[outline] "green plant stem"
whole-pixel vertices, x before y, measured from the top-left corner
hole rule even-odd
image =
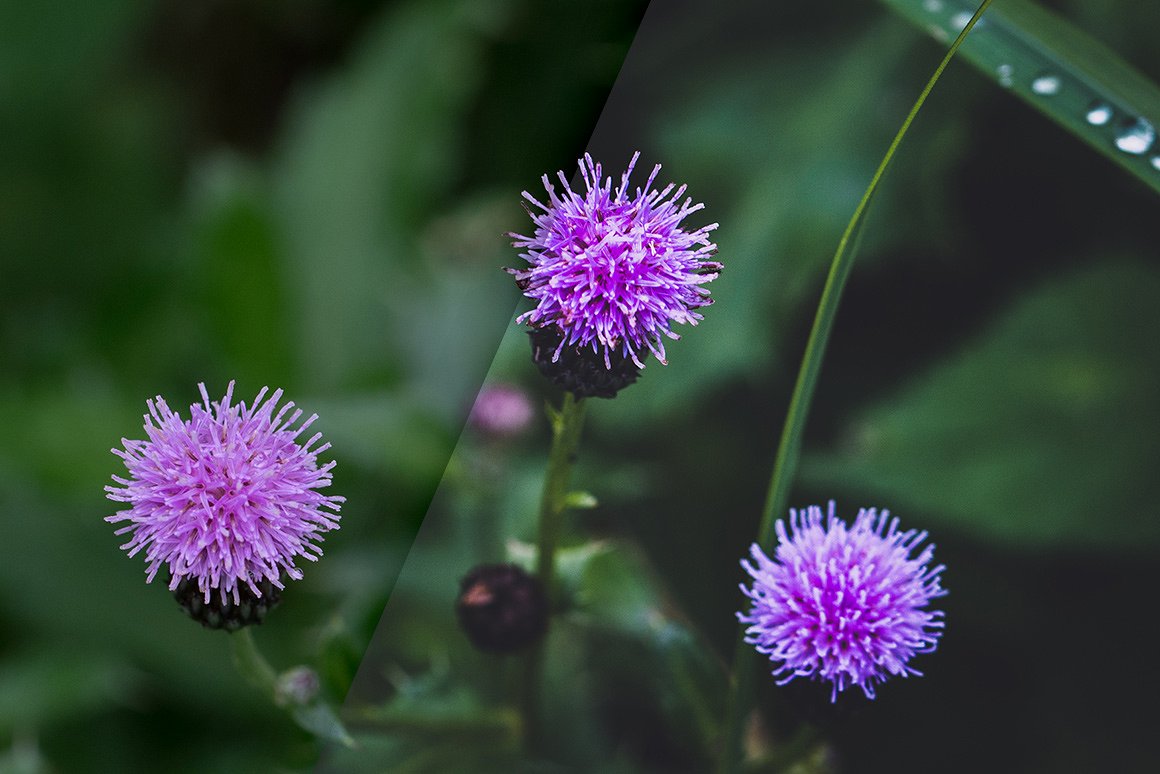
[[[826,346],[835,320],[842,292],[851,270],[861,235],[863,222],[874,195],[896,152],[923,104],[967,35],[993,0],[984,0],[971,19],[952,44],[928,81],[893,139],[843,233],[833,258],[817,310],[790,403],[775,459],[757,536],[758,546],[772,546],[777,515],[784,511],[788,502],[790,486],[796,471],[810,405],[815,392]],[[739,630],[729,691],[718,770],[723,774],[737,771],[743,757],[742,736],[753,702],[757,655],[744,640],[746,626],[742,625]]]
[[[232,633],[230,638],[235,664],[238,670],[252,685],[260,690],[270,699],[274,699],[277,674],[258,649],[250,628],[246,627]]]
[[[583,426],[586,404],[583,398],[576,398],[568,391],[559,412],[549,409],[552,431],[552,441],[540,504],[537,533],[536,573],[551,607],[555,608],[555,556],[562,527],[562,516],[565,509],[571,473]],[[533,648],[527,657],[524,677],[522,706],[527,743],[534,748],[539,738],[538,714],[546,644],[546,638]]]
[[[586,404],[584,399],[577,399],[569,392],[565,396],[560,412],[552,417],[553,438],[539,511],[536,574],[543,584],[545,592],[551,601],[554,597],[554,576],[555,554],[562,526],[561,521],[573,466],[584,420]]]

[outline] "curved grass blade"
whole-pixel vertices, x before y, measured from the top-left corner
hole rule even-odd
[[[1160,150],[1155,127],[1160,125],[1160,87],[1131,68],[1111,50],[1071,24],[1029,0],[1008,0],[995,6],[975,28],[962,47],[961,55],[989,76],[1127,170],[1160,193]],[[882,0],[892,8],[943,42],[957,35],[975,10],[970,0]]]
[[[773,467],[756,541],[761,546],[772,546],[774,537],[776,517],[786,509],[791,484],[797,469],[809,408],[816,389],[828,340],[833,327],[843,290],[861,241],[865,219],[874,196],[898,149],[927,98],[956,53],[994,0],[982,0],[978,8],[967,16],[939,65],[929,79],[888,148],[839,241],[823,290],[791,399]],[[740,625],[723,728],[718,774],[733,774],[741,764],[743,727],[753,703],[754,695],[753,679],[756,672],[756,655],[745,639],[745,625]]]

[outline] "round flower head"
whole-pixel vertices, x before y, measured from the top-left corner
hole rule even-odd
[[[297,556],[313,561],[320,555],[321,533],[338,527],[341,497],[324,495],[317,491],[330,485],[333,461],[319,466],[317,456],[329,448],[329,442],[315,447],[322,434],[316,433],[301,445],[297,439],[318,417],[313,415],[294,428],[303,413],[291,401],[279,408],[281,389],[268,396],[264,386],[251,404],[231,404],[234,385],[231,381],[221,402],[211,403],[204,384],[198,385],[204,403],[191,405],[189,421],[172,411],[160,396],[148,401],[149,413],[143,417],[147,441],[122,439],[124,450],[112,449],[126,464],[130,477],[112,476],[118,486],[106,486],[107,498],[131,506],[105,519],[111,523],[129,522],[115,533],[131,535],[123,547],[131,557],[144,550],[149,583],[165,565],[170,575],[169,590],[193,585],[206,604],[215,590],[223,603],[262,596],[261,587],[282,589],[281,574],[299,580],[302,572],[293,564]]]
[[[775,524],[779,542],[772,560],[755,543],[750,550],[755,565],[743,559],[741,564],[753,580],[752,588],[740,587],[752,603],[747,613],[737,615],[748,626],[746,640],[778,666],[773,673],[780,686],[799,676],[832,682],[831,702],[850,685],[860,686],[868,698],[874,698],[875,685],[890,675],[921,675],[907,663],[914,655],[934,651],[944,626],[942,611],[927,611],[929,601],[946,593],[940,586],[941,565],[931,568],[933,545],[926,546],[915,558],[910,555],[928,534],[913,530],[898,532],[898,519],[890,519],[888,510],[861,509],[852,527],[834,516],[834,502],[830,502],[827,516],[816,505],[803,512],[790,509],[790,534],[781,519]]]
[[[564,191],[560,196],[546,174],[542,179],[548,196],[546,205],[525,191],[522,196],[541,213],[526,207],[535,225],[534,236],[511,234],[530,268],[509,270],[526,296],[535,300],[538,306],[517,319],[535,328],[557,328],[561,339],[553,354],[554,362],[566,348],[590,349],[611,369],[614,354],[631,360],[638,368],[649,351],[665,364],[663,337],[680,338],[670,329],[673,323],[695,324],[703,317],[694,310],[712,303],[705,284],[717,277],[722,265],[709,259],[717,249],[707,235],[718,227],[715,223],[688,232],[679,225],[688,216],[704,207],[688,198],[681,202],[687,187],[670,184],[659,190],[652,188],[661,165],[654,167],[643,188],[630,195],[627,183],[640,154],[636,152],[615,191],[610,176],[601,181],[602,167],[587,154],[579,163],[586,190],[581,194],[572,190],[562,171],[557,174]]]

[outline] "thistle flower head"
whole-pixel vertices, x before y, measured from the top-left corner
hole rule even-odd
[[[525,191],[522,196],[540,212],[527,208],[536,228],[532,236],[511,234],[529,268],[509,270],[526,296],[536,301],[537,307],[517,318],[535,328],[556,327],[562,336],[552,359],[558,359],[565,348],[591,348],[611,370],[613,353],[631,360],[640,368],[649,351],[665,364],[664,337],[679,338],[671,329],[673,322],[694,325],[703,318],[696,310],[711,303],[705,284],[716,278],[722,265],[710,259],[717,249],[708,236],[717,223],[686,232],[680,222],[704,207],[683,196],[687,186],[670,184],[659,190],[653,187],[661,167],[656,164],[643,187],[629,193],[628,180],[640,155],[635,153],[615,190],[610,176],[602,180],[602,167],[587,154],[579,163],[586,191],[574,192],[563,172],[557,174],[564,191],[560,195],[546,174],[542,179],[547,195],[546,205]]]
[[[772,560],[755,543],[751,549],[753,563],[743,560],[742,565],[753,580],[752,588],[740,587],[752,603],[747,613],[738,613],[739,620],[748,625],[746,640],[778,666],[773,672],[780,686],[799,676],[832,682],[831,702],[851,684],[860,687],[868,698],[874,698],[875,685],[890,675],[921,675],[908,663],[914,655],[934,651],[944,626],[943,612],[926,610],[929,601],[946,593],[940,586],[941,565],[932,568],[933,546],[928,544],[917,556],[911,556],[928,533],[911,530],[902,532],[886,510],[862,509],[851,527],[834,516],[834,502],[830,502],[827,516],[815,505],[804,511],[791,510],[789,533],[782,519],[775,524],[779,542]]]
[[[230,383],[222,400],[211,403],[204,384],[198,386],[204,403],[191,405],[188,421],[171,410],[160,396],[149,401],[143,427],[148,440],[122,440],[123,449],[112,449],[128,468],[128,477],[112,476],[117,486],[106,486],[107,498],[130,507],[104,519],[111,523],[128,522],[115,532],[130,538],[122,547],[131,557],[144,550],[149,583],[164,566],[169,571],[171,591],[194,583],[205,603],[216,590],[224,604],[229,598],[236,607],[242,596],[262,597],[261,584],[283,589],[281,575],[298,580],[302,573],[294,564],[298,556],[314,562],[321,553],[321,533],[338,527],[341,497],[324,495],[318,491],[330,485],[333,460],[320,466],[317,458],[331,444],[316,445],[322,435],[316,432],[303,444],[298,439],[318,417],[314,414],[295,427],[303,412],[291,402],[277,408],[283,392],[263,387],[251,404],[232,402],[234,383]]]

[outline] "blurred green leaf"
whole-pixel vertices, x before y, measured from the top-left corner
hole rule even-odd
[[[290,285],[298,312],[296,334],[313,383],[328,386],[356,376],[366,380],[377,376],[372,367],[389,359],[391,331],[387,314],[393,295],[401,293],[400,278],[417,267],[417,237],[424,217],[452,188],[461,152],[462,119],[482,75],[483,45],[507,9],[504,0],[441,0],[395,6],[367,35],[342,73],[304,95],[294,114],[273,175],[280,226],[288,248]],[[426,324],[413,318],[407,328]]]
[[[6,419],[0,425],[0,485],[10,479],[14,485],[38,487],[53,492],[55,496],[91,503],[114,472],[124,473],[124,464],[108,451],[113,447],[120,447],[120,437],[143,437],[141,416],[147,411],[143,399],[138,410],[126,411],[122,402],[116,401],[102,385],[95,384],[89,389],[70,389],[66,384],[56,389],[39,391],[30,395],[18,390],[0,389],[0,415]],[[110,502],[103,510],[111,514],[117,508]],[[85,428],[84,434],[78,434],[78,428]]]
[[[920,78],[905,73],[913,85],[893,112],[882,109],[883,96],[899,78],[898,67],[911,60],[913,33],[894,22],[866,27],[841,50],[771,51],[764,59],[722,69],[698,94],[681,98],[699,106],[697,111],[678,110],[660,124],[658,143],[666,155],[655,159],[665,165],[661,176],[689,183],[691,195],[706,203],[703,220],[722,224],[714,234],[724,270],[709,287],[716,302],[696,328],[680,327],[681,342],[665,343],[670,355],[668,367],[649,360],[639,382],[617,400],[603,402],[591,420],[611,427],[641,429],[653,426],[675,407],[696,399],[724,381],[754,374],[778,361],[788,324],[803,302],[811,305],[837,240],[907,108],[922,86]],[[919,239],[924,210],[908,209],[911,227],[900,238]],[[943,141],[931,164],[940,166],[954,162],[954,146]],[[897,194],[888,184],[879,197],[879,216]],[[856,130],[851,127],[851,115],[862,118]]]
[[[1133,263],[1088,269],[1048,285],[1022,299],[974,343],[851,422],[842,448],[807,455],[801,474],[811,485],[871,498],[905,514],[909,523],[944,524],[1017,543],[1140,548],[1160,541],[1160,522],[1153,514],[1160,488],[1153,466],[1160,453],[1160,351],[1160,271]]]
[[[962,54],[983,72],[1127,170],[1160,193],[1160,171],[1155,162],[1156,125],[1160,125],[1160,89],[1121,60],[1113,51],[1050,11],[1028,0],[1007,0],[992,7],[972,31],[962,49]],[[978,5],[967,0],[884,0],[887,4],[943,42],[957,35]],[[1096,122],[1088,119],[1089,113],[1099,105],[1107,109]]]
[[[15,730],[28,730],[77,716],[106,710],[110,704],[126,703],[140,687],[140,677],[124,664],[94,657],[85,653],[69,653],[58,650],[47,650],[21,658],[7,658],[0,674],[0,730],[8,734]]]
[[[558,549],[555,558],[556,576],[566,594],[576,596],[593,560],[598,556],[615,550],[615,545],[605,541],[591,540],[579,544]],[[507,559],[532,573],[536,564],[537,550],[536,545],[515,540],[509,540],[507,544]]]
[[[377,706],[366,706],[346,710],[346,725],[355,730],[353,750],[332,750],[331,763],[336,771],[463,771],[476,760],[489,765],[479,770],[492,771],[492,761],[505,761],[510,768],[512,756],[518,752],[523,723],[517,712],[510,708],[484,705],[472,689],[451,679],[444,664],[435,664],[428,671],[412,675],[395,668],[389,678],[395,690],[388,700]]]
[[[283,246],[279,244],[273,216],[256,172],[238,157],[222,154],[208,158],[197,172],[198,185],[195,191],[193,238],[198,267],[194,283],[216,353],[221,358],[220,368],[241,380],[269,384],[286,384],[291,375],[292,352],[285,331],[293,322],[286,305],[286,280],[283,274]]]
[[[34,736],[21,735],[14,735],[12,746],[7,750],[0,754],[0,774],[51,774],[54,770],[42,754]]]
[[[590,509],[598,507],[599,504],[597,499],[592,493],[584,491],[573,491],[566,494],[564,501],[565,508],[582,509]]]
[[[305,707],[297,707],[290,711],[296,723],[302,728],[324,741],[331,742],[336,742],[350,748],[356,744],[331,706],[321,701]]]
[[[589,616],[600,625],[642,636],[665,624],[655,579],[646,573],[640,557],[634,556],[622,547],[603,544],[602,550],[588,552],[578,580],[575,603],[579,613]]]
[[[686,743],[695,738],[701,751],[708,754],[716,740],[724,704],[726,677],[724,667],[671,604],[642,554],[627,544],[600,543],[600,549],[575,554],[584,560],[575,593],[575,607],[568,617],[586,629],[599,643],[590,644],[593,653],[601,652],[597,670],[605,677],[627,671],[647,683],[672,728],[686,729],[688,736],[676,733]],[[625,647],[621,658],[609,658],[609,634],[614,640],[626,637],[643,647]]]

